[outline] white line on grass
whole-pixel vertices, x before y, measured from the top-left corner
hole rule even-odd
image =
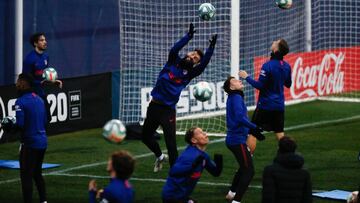
[[[94,178],[103,179],[108,179],[111,177],[107,176],[103,176],[84,174],[75,174],[61,173],[57,173],[55,174],[47,174],[49,175],[54,176],[58,176],[77,177]],[[145,178],[141,178],[131,177],[130,180],[133,181],[153,182],[160,182],[165,183],[166,181],[166,179],[159,179]],[[229,186],[231,185],[227,183],[213,182],[206,182],[200,181],[196,184],[215,186]],[[261,189],[263,187],[259,186],[250,186],[252,185],[248,186],[252,188],[257,188]]]
[[[106,164],[108,162],[99,162],[95,163],[82,165],[75,167],[70,168],[56,171],[50,172],[47,174],[63,173],[79,169],[87,168],[97,166]],[[136,159],[141,158],[148,157],[152,155],[153,155],[152,151],[151,153],[147,153],[134,156]],[[222,139],[217,139],[210,142],[209,144],[211,144],[221,142],[225,140],[224,138],[220,138]],[[187,146],[182,146],[177,148],[179,150],[185,149],[186,147]],[[165,153],[168,151],[166,150],[162,151]],[[0,183],[1,185],[1,181]]]
[[[105,165],[107,162],[103,161],[105,162],[100,162],[89,164],[82,165],[65,169],[61,170],[54,171],[47,173],[43,173],[43,175],[47,175],[62,174],[66,172],[86,168],[93,167],[101,165]],[[16,179],[3,180],[5,181],[0,181],[0,184],[10,183],[12,182],[16,182],[20,180],[19,178],[14,178]],[[152,151],[151,153],[147,153],[134,156],[136,158],[142,158],[146,157],[151,156],[153,155]],[[223,138],[222,138],[211,141],[209,144],[210,144],[222,142],[226,139]],[[187,146],[182,146],[177,148],[179,150],[185,149],[186,147]],[[167,152],[167,150],[162,151],[165,152]]]
[[[47,175],[56,176],[77,177],[91,178],[104,179],[108,179],[111,177],[107,176],[102,176],[86,174],[75,174],[61,173],[57,173],[55,174],[49,174]],[[166,179],[160,179],[144,178],[140,178],[132,177],[131,176],[130,181],[134,181],[153,182],[158,182],[165,183],[166,181]],[[199,181],[197,184],[203,185],[216,186],[221,186],[230,187],[230,183],[212,182]],[[249,188],[262,189],[262,186],[258,185],[249,185]],[[311,190],[314,192],[323,192],[326,190]]]
[[[304,124],[288,127],[284,129],[285,131],[290,130],[294,130],[311,127],[322,126],[320,125],[330,124],[355,120],[360,118],[360,115],[356,116],[354,116],[350,117],[323,121],[310,123]],[[99,162],[95,163],[82,165],[75,167],[70,168],[51,172],[43,174],[45,175],[49,174],[50,175],[58,173],[63,173],[79,169],[97,166],[102,165],[107,163],[105,162]],[[21,180],[18,178],[14,178],[16,179],[12,179],[1,181],[0,180],[0,184],[15,182]],[[147,154],[136,155],[135,158],[140,158],[147,157],[153,155],[153,153],[145,153]],[[224,138],[220,138],[222,139],[217,139],[210,142],[209,144],[221,142],[225,140]],[[179,150],[183,149],[187,146],[181,146],[183,147],[178,147]],[[163,151],[166,152],[166,151],[167,150]]]

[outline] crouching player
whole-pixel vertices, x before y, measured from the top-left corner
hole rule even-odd
[[[202,172],[204,168],[211,174],[216,177],[220,175],[222,170],[222,155],[218,154],[215,154],[213,162],[205,151],[206,147],[209,142],[208,136],[201,128],[197,127],[192,127],[186,132],[185,137],[185,141],[189,144],[182,154],[178,158],[175,163],[170,170],[167,180],[163,188],[162,195],[163,203],[185,203],[196,202],[190,199],[189,195],[190,196],[196,185],[201,176]]]
[[[97,190],[96,180],[91,180],[89,183],[89,203],[95,203],[97,198],[99,198],[101,203],[130,203],[134,202],[134,191],[132,187],[129,183],[128,180],[133,172],[135,165],[135,160],[129,152],[122,150],[113,153],[110,157],[108,161],[107,170],[109,172],[111,179],[110,183],[105,189]]]

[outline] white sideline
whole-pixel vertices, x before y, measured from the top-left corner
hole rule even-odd
[[[310,123],[298,125],[290,127],[285,128],[284,130],[286,131],[291,130],[295,130],[309,127],[322,126],[320,125],[331,124],[341,122],[349,121],[353,120],[358,119],[360,118],[360,115],[356,116],[354,116],[350,117],[323,121]],[[62,173],[79,169],[91,167],[106,164],[106,162],[99,162],[95,163],[82,165],[75,167],[70,168],[56,171],[53,171],[48,173],[44,173],[44,175],[52,175],[58,173]],[[16,179],[12,179],[1,181],[0,180],[0,184],[15,182],[21,180],[18,178],[14,178]],[[147,157],[153,155],[153,153],[145,153],[147,154],[136,155],[135,158],[140,158]],[[225,140],[225,138],[221,138],[211,141],[209,144],[221,142]],[[180,150],[185,148],[187,146],[182,146],[177,148]],[[166,152],[166,151],[167,150],[163,151]]]

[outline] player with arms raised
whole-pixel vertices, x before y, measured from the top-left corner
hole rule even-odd
[[[263,64],[259,77],[257,81],[248,76],[247,72],[243,70],[239,71],[239,76],[247,81],[252,86],[260,91],[256,109],[253,116],[252,121],[267,131],[271,131],[275,132],[277,139],[280,140],[284,135],[284,112],[285,108],[284,87],[290,88],[292,83],[291,76],[291,68],[289,64],[282,59],[289,51],[287,42],[283,39],[280,39],[273,42],[271,46],[271,57],[269,61]],[[256,138],[253,136],[248,137],[248,144],[253,154],[256,147]]]
[[[158,172],[162,167],[162,162],[168,158],[162,152],[159,145],[154,137],[154,133],[160,124],[163,130],[166,144],[169,156],[169,162],[172,167],[178,155],[176,144],[176,127],[175,123],[176,117],[176,105],[179,99],[182,90],[189,84],[191,80],[199,75],[203,72],[210,60],[214,50],[217,38],[216,34],[212,36],[209,46],[204,56],[202,51],[198,49],[188,52],[185,57],[181,58],[180,59],[179,52],[193,37],[195,32],[193,24],[191,23],[187,34],[176,43],[171,49],[168,58],[168,60],[159,74],[156,84],[151,93],[152,99],[147,110],[146,118],[144,123],[142,140],[147,147],[155,154],[156,158],[154,169],[154,172]]]

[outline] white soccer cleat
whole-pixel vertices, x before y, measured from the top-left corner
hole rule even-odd
[[[227,197],[225,197],[228,202],[232,202],[236,194],[236,193],[229,190],[229,191],[226,196]]]
[[[159,172],[162,168],[163,167],[163,163],[168,161],[168,155],[164,154],[162,155],[164,155],[161,160],[161,157],[157,158],[156,159],[154,165],[154,171],[155,173]]]

